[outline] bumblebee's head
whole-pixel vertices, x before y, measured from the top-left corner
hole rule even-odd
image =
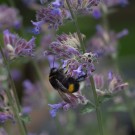
[[[56,68],[51,68],[50,73],[51,74],[56,74],[58,71],[58,69]]]

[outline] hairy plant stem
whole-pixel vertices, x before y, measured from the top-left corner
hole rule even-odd
[[[102,118],[101,110],[99,104],[99,102],[96,90],[94,81],[93,76],[90,76],[90,81],[91,85],[94,98],[95,102],[95,104],[96,108],[95,106],[97,118],[98,122],[100,135],[103,135],[103,131]]]
[[[82,37],[80,31],[79,26],[77,20],[77,18],[73,12],[71,7],[70,4],[70,0],[66,0],[67,5],[69,9],[73,20],[76,28],[78,37],[81,45],[82,52],[84,53],[85,52],[85,48]]]
[[[96,91],[94,80],[92,75],[90,78],[90,81],[94,97],[95,101],[95,106],[96,112],[98,123],[100,135],[103,135],[102,118],[102,116],[99,104],[98,97]],[[76,16],[75,15],[72,10],[71,6],[70,5],[70,1],[68,0],[66,0],[67,4],[71,14],[73,20],[76,28],[79,40],[81,44],[82,52],[85,53],[85,47],[83,43],[83,42],[79,28]]]
[[[22,135],[27,135],[27,131],[25,126],[23,122],[20,118],[21,109],[20,106],[19,100],[17,95],[16,90],[13,79],[12,79],[9,66],[6,58],[3,52],[1,45],[0,46],[0,51],[3,58],[4,63],[7,70],[8,74],[9,81],[13,91],[12,90],[13,94],[14,98],[13,98],[10,90],[6,90],[6,93],[9,100],[9,102],[13,110],[15,116],[18,122],[19,126],[21,132],[19,133]]]

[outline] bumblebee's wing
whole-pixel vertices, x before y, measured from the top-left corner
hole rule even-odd
[[[62,98],[65,102],[73,104],[77,102],[78,100],[76,96],[71,93],[65,93],[59,90],[58,91],[58,92]]]
[[[71,93],[68,92],[67,88],[64,87],[62,83],[58,80],[56,80],[58,85],[59,85],[59,87],[58,92],[64,101],[70,103],[75,102],[77,99],[77,97]]]
[[[67,88],[63,86],[63,85],[60,81],[56,79],[58,86],[59,84],[59,89],[60,89],[65,92],[68,92]]]
[[[68,99],[70,98],[66,96],[66,94],[59,90],[58,91],[58,92],[62,99],[66,102],[71,103],[70,99]]]
[[[71,103],[70,99],[66,96],[66,94],[65,94],[66,92],[68,92],[67,88],[64,87],[63,84],[60,81],[56,79],[58,85],[59,85],[59,89],[57,89],[58,92],[64,101],[66,102]],[[65,93],[64,92],[65,92]]]

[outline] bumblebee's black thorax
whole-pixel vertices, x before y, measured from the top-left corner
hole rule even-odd
[[[51,84],[56,89],[59,89],[59,86],[57,80],[61,82],[65,77],[63,73],[63,70],[58,70],[58,69],[56,70],[53,68],[51,70],[49,75],[49,80]],[[55,71],[54,70],[55,70]]]
[[[79,90],[79,83],[75,78],[71,77],[67,77],[65,73],[64,73],[62,69],[60,69],[52,68],[49,75],[49,80],[54,89],[58,90],[62,90],[60,91],[67,93],[65,92],[73,93]]]

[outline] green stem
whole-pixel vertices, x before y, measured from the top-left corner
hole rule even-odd
[[[11,92],[8,90],[6,90],[6,93],[8,97],[10,104],[11,105],[16,118],[17,118],[19,124],[20,132],[21,130],[21,135],[27,135],[26,128],[24,124],[21,120],[19,115],[20,115],[21,110],[18,97],[17,95],[15,86],[13,80],[11,76],[9,67],[7,61],[7,60],[3,52],[1,45],[0,46],[0,51],[2,55],[3,59],[5,65],[7,70],[10,83],[10,84],[12,88],[15,101],[13,99]]]
[[[95,84],[93,78],[93,76],[91,76],[90,79],[92,89],[95,101],[96,108],[95,106],[96,110],[97,118],[98,122],[100,135],[103,135],[102,118],[101,111],[99,107],[99,103],[96,91]],[[71,14],[73,20],[76,28],[79,40],[81,44],[81,47],[84,54],[85,52],[85,47],[83,43],[83,42],[79,28],[76,16],[75,15],[73,12],[71,7],[70,4],[69,0],[66,0],[67,4]]]
[[[66,0],[67,5],[69,9],[73,20],[76,28],[79,40],[81,44],[81,48],[83,53],[85,53],[85,48],[81,34],[77,20],[77,18],[73,12],[71,6],[70,5],[70,1],[68,0]]]
[[[90,78],[90,81],[93,93],[94,99],[95,99],[96,111],[98,123],[100,135],[103,135],[103,130],[102,121],[102,117],[101,110],[99,104],[98,97],[96,91],[96,89],[93,77],[92,75]]]

